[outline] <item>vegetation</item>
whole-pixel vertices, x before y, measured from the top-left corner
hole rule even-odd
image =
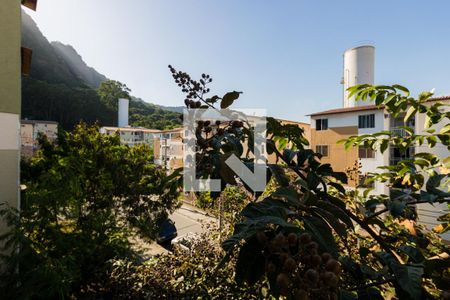
[[[178,182],[175,175],[166,177],[165,172],[154,165],[149,158],[149,148],[144,145],[130,147],[120,144],[119,136],[107,136],[100,134],[97,126],[89,127],[85,124],[79,124],[72,133],[61,132],[57,144],[50,144],[45,137],[41,137],[40,142],[41,147],[37,156],[22,165],[22,183],[25,187],[22,194],[20,217],[17,213],[3,206],[0,214],[7,219],[13,230],[1,238],[8,248],[18,249],[10,255],[2,258],[7,268],[0,276],[0,288],[4,297],[12,299],[35,298],[48,299],[76,295],[82,292],[82,287],[92,281],[96,276],[105,272],[108,260],[134,257],[127,239],[131,232],[137,230],[139,234],[153,239],[158,231],[158,224],[166,219],[169,212],[173,211],[178,205]]]
[[[278,157],[278,163],[268,165],[268,183],[265,192],[251,190],[223,161],[235,153],[250,169],[254,168],[254,148],[244,153],[243,143],[250,145],[255,137],[254,129],[248,122],[232,121],[217,125],[215,120],[199,122],[197,128],[197,177],[221,179],[224,191],[204,194],[202,205],[210,203],[216,213],[218,202],[222,204],[229,222],[234,224],[234,229],[219,246],[219,238],[227,235],[228,227],[222,232],[209,232],[198,241],[190,251],[156,257],[144,263],[135,258],[127,242],[127,236],[132,230],[152,238],[155,234],[158,222],[176,207],[177,188],[180,182],[177,172],[169,176],[148,161],[149,150],[144,146],[131,148],[121,145],[118,136],[109,137],[100,135],[97,127],[77,126],[73,133],[63,133],[55,146],[43,139],[39,155],[23,165],[23,205],[20,217],[8,208],[1,211],[14,228],[8,235],[1,237],[7,246],[19,250],[3,258],[8,267],[0,278],[0,287],[8,298],[55,298],[59,297],[102,298],[273,299],[448,299],[450,294],[450,248],[436,235],[449,229],[449,214],[439,218],[442,224],[431,231],[417,223],[416,205],[423,203],[449,203],[450,157],[440,157],[427,152],[418,153],[391,166],[382,167],[380,174],[369,174],[368,181],[380,181],[389,186],[391,191],[389,195],[374,196],[367,190],[346,191],[347,174],[333,171],[331,166],[320,162],[320,155],[309,149],[301,127],[283,125],[274,119],[267,118],[267,152]],[[427,144],[431,148],[438,146],[450,149],[450,113],[443,110],[443,104],[429,100],[432,93],[421,93],[416,100],[403,86],[363,86],[352,87],[351,92],[361,101],[372,99],[394,117],[403,117],[406,122],[419,114],[426,116],[424,132],[415,132],[405,126],[406,136],[387,131],[369,135],[355,136],[341,142],[347,147],[370,147],[383,152],[392,146],[405,149],[413,145]],[[209,109],[228,108],[240,98],[240,92],[233,91],[222,96],[208,96],[211,77],[205,74],[197,82],[187,74],[170,67],[174,79],[186,95],[185,104],[188,109],[201,108]]]
[[[207,232],[195,241],[191,251],[187,251],[175,248],[173,253],[152,258],[144,263],[138,264],[126,259],[111,261],[106,275],[85,287],[83,296],[87,298],[140,299],[260,299],[264,296],[261,293],[262,285],[252,286],[236,283],[232,278],[234,262],[230,261],[223,264],[220,269],[216,268],[223,255],[215,241],[210,237],[218,233],[214,230],[207,230]]]
[[[300,129],[287,128],[269,117],[268,126],[267,151],[277,155],[282,163],[268,166],[271,176],[277,179],[277,188],[259,199],[260,193],[255,193],[254,201],[241,210],[242,221],[236,224],[233,235],[222,244],[229,258],[238,248],[238,254],[235,269],[237,282],[251,284],[268,281],[271,295],[299,299],[374,299],[387,298],[416,299],[448,297],[450,257],[449,247],[443,244],[437,236],[416,223],[415,204],[449,202],[449,174],[439,170],[448,170],[449,158],[441,158],[429,153],[418,153],[411,159],[402,160],[395,166],[383,167],[387,171],[378,175],[372,174],[371,180],[380,180],[391,188],[391,195],[369,196],[369,189],[360,196],[355,192],[347,193],[343,186],[347,180],[345,173],[334,172],[329,164],[320,164],[320,155],[304,147],[306,142]],[[390,115],[397,116],[405,110],[405,122],[419,112],[426,115],[426,128],[445,120],[446,125],[438,132],[431,130],[422,135],[405,128],[408,136],[399,136],[389,132],[353,137],[344,143],[348,146],[367,146],[385,151],[389,145],[406,147],[427,141],[430,148],[439,143],[449,149],[449,112],[441,112],[442,103],[426,102],[433,94],[424,92],[416,99],[410,96],[408,90],[401,86],[365,86],[354,87],[351,91],[361,100],[374,99],[378,106],[384,105]],[[232,121],[223,128],[211,128],[215,120],[199,122],[196,133],[198,145],[198,176],[205,178],[218,178],[230,185],[236,185],[237,176],[219,159],[233,154],[242,157],[242,142],[251,140],[254,135],[252,127],[243,122]],[[193,80],[189,75],[169,67],[176,82],[186,94],[185,104],[189,108],[216,109],[215,104],[220,102],[220,108],[227,108],[241,96],[239,92],[229,92],[222,97],[216,96],[208,97],[210,76],[203,74],[199,81]],[[275,145],[283,138],[290,147],[280,151]],[[254,163],[250,155],[241,159],[251,168]],[[220,196],[211,192],[212,197]],[[448,215],[441,219],[448,220]]]

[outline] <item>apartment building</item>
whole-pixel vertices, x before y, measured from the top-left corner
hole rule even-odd
[[[183,140],[185,132],[184,127],[177,128],[168,130],[164,130],[160,132],[160,136],[154,140],[154,160],[155,164],[165,167],[167,170],[171,171],[178,168],[183,167],[183,161],[184,149]]]
[[[183,153],[184,149],[183,140],[185,133],[184,128],[178,128],[174,129],[161,131],[160,139],[155,139],[154,154],[155,165],[156,164],[166,167],[169,171],[183,166]],[[300,127],[304,130],[305,137],[309,140],[310,138],[310,125],[306,123],[287,120],[278,120],[283,124],[294,124]],[[276,163],[276,154],[267,155],[268,163]],[[243,155],[246,155],[248,147],[245,142],[243,145]],[[217,126],[212,124],[211,127],[215,128]],[[251,120],[252,116],[248,118]]]
[[[161,130],[153,129],[149,129],[142,127],[132,127],[128,126],[124,127],[115,127],[108,126],[100,128],[100,133],[108,135],[113,135],[118,133],[120,137],[121,143],[125,144],[129,146],[133,146],[139,144],[145,144],[152,148],[153,148],[155,139],[160,137]]]
[[[429,152],[441,157],[446,157],[450,155],[450,151],[442,145],[438,145],[430,149],[427,144],[420,146],[411,147],[404,151],[392,145],[383,153],[362,147],[355,147],[345,150],[344,144],[337,144],[338,141],[353,136],[376,133],[382,131],[390,131],[403,137],[406,133],[402,126],[406,126],[413,129],[416,133],[424,134],[425,114],[420,114],[405,124],[403,115],[394,118],[382,107],[377,107],[372,103],[356,101],[354,97],[349,98],[345,90],[351,86],[359,84],[373,84],[374,49],[371,45],[348,49],[344,54],[344,75],[343,79],[344,89],[343,107],[310,114],[311,122],[311,148],[322,155],[322,162],[331,164],[334,170],[345,172],[359,165],[359,173],[354,174],[348,183],[348,188],[365,187],[364,182],[369,172],[379,172],[378,166],[395,165],[400,160],[412,158],[416,152]],[[436,218],[448,211],[447,205],[436,205],[422,204],[417,207],[420,222],[430,227],[436,225]],[[369,187],[374,189],[371,193],[375,195],[384,194],[389,195],[389,188],[385,183],[375,182]],[[450,105],[450,96],[431,98],[427,103],[441,102]],[[431,128],[439,130],[446,124],[442,122]],[[449,111],[449,107],[443,108],[444,111]],[[445,239],[450,239],[450,235],[446,235]]]
[[[53,121],[29,120],[21,120],[20,134],[21,144],[21,155],[27,158],[31,157],[34,153],[38,146],[37,139],[40,134],[45,135],[51,141],[55,141],[57,137],[58,129],[58,123]]]

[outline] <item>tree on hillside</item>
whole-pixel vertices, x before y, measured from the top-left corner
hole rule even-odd
[[[102,82],[97,90],[97,92],[100,97],[101,101],[107,105],[107,106],[115,111],[119,110],[118,109],[118,99],[120,98],[131,99],[130,94],[131,90],[124,84],[118,81],[114,80],[109,80]]]

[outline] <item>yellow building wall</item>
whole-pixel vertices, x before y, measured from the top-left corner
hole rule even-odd
[[[0,8],[0,167],[0,203],[7,203],[10,207],[19,208],[19,158],[20,136],[21,82],[21,1],[17,0],[9,0],[5,1],[1,1]],[[3,234],[7,229],[4,220],[0,220],[0,234]]]
[[[358,134],[358,126],[350,126],[348,127],[342,127],[330,128],[326,130],[322,130],[318,131],[314,129],[311,129],[311,149],[315,151],[317,145],[328,145],[328,156],[322,157],[321,162],[331,164],[334,171],[345,172],[347,168],[352,168],[358,160],[358,147],[352,147],[347,150],[346,151],[343,144],[337,144],[338,141]],[[349,180],[348,186],[355,187],[357,183],[356,180]]]

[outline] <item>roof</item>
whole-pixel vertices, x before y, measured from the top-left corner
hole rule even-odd
[[[21,119],[21,124],[40,124],[38,123],[43,124],[56,124],[57,126],[58,122],[54,121],[42,120],[31,120],[23,119],[22,121]]]
[[[333,109],[315,113],[308,115],[314,117],[312,116],[326,115],[344,113],[349,112],[360,111],[375,110],[382,109],[385,107],[383,106],[378,107],[375,105],[367,105],[363,106],[360,106],[343,108]]]
[[[446,95],[446,96],[433,97],[428,100],[429,101],[439,101],[446,100],[450,100],[450,95]]]
[[[176,132],[182,132],[184,129],[184,127],[180,127],[176,128],[164,130],[161,130],[161,133],[165,133]]]
[[[142,127],[118,127],[104,126],[106,127],[101,127],[106,130],[117,131],[121,131],[134,132],[138,131],[152,133],[159,133],[163,131],[156,129],[149,129]]]
[[[384,104],[379,107],[375,105],[363,105],[365,106],[348,107],[344,108],[340,108],[328,110],[311,114],[309,116],[313,117],[316,116],[335,114],[345,113],[349,112],[362,111],[375,110],[384,109]],[[450,96],[448,95],[446,96],[442,96],[430,98],[427,102],[430,101],[437,101],[450,100]]]
[[[288,124],[296,124],[304,126],[310,126],[310,124],[305,122],[295,121],[284,119],[277,118],[275,119],[283,123],[284,122]]]

